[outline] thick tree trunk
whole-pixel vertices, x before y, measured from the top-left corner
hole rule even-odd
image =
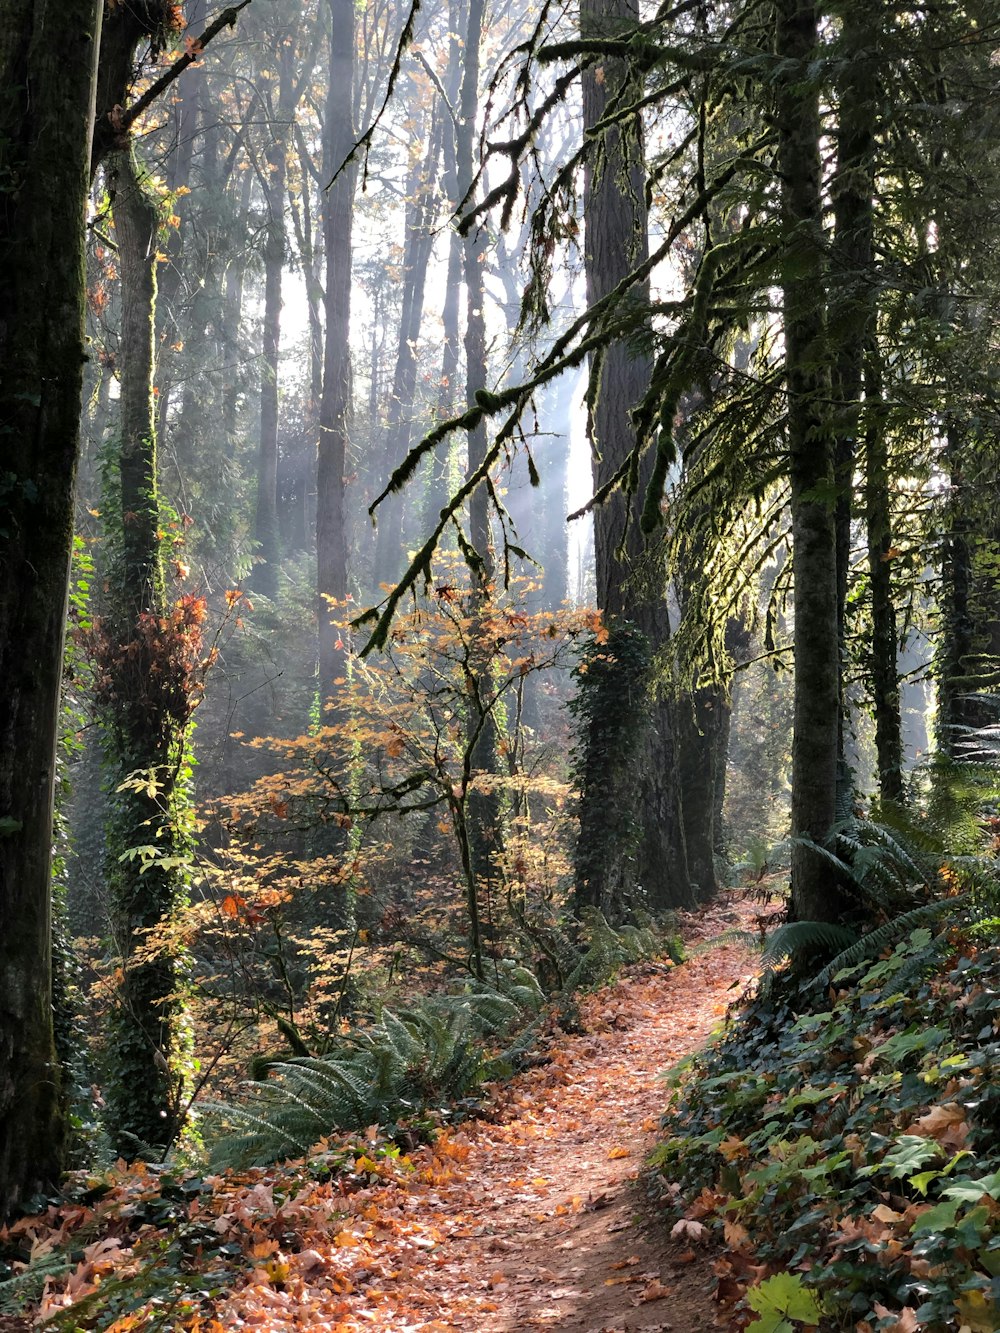
[[[783,222],[785,227],[783,292],[786,381],[788,397],[787,427],[794,562],[794,652],[795,674],[791,820],[793,832],[791,910],[795,919],[839,920],[846,904],[826,860],[808,845],[808,840],[825,845],[835,820],[839,742],[840,671],[833,441],[828,409],[831,393],[825,322],[826,275],[823,254],[819,108],[817,90],[808,73],[817,45],[817,14],[811,0],[778,0],[776,51],[783,70],[776,95]]]
[[[90,0],[5,0],[0,10],[0,179],[19,182],[18,191],[5,193],[0,216],[0,438],[5,482],[0,500],[0,851],[0,1216],[37,1189],[56,1182],[62,1163],[63,1120],[52,1028],[50,917],[50,865],[56,737],[85,348],[83,327],[85,290],[83,213],[88,184],[101,6]]]
[[[717,849],[717,808],[719,800],[719,768],[724,768],[725,758],[721,744],[727,720],[727,710],[724,692],[721,688],[704,687],[683,694],[674,707],[676,762],[676,781],[683,795],[682,809],[684,841],[689,881],[697,902],[708,902],[718,890],[715,868]]]
[[[647,255],[647,225],[641,120],[607,130],[587,160],[584,191],[585,255],[588,303],[594,304],[620,283]],[[634,774],[639,827],[636,874],[650,904],[657,908],[691,903],[676,776],[670,699],[650,688],[648,729],[640,745],[641,757]],[[637,514],[630,514],[629,499],[619,489],[595,513],[595,550],[597,601],[609,625],[631,620],[645,635],[653,655],[668,643],[669,630],[662,559],[645,551]],[[606,348],[593,420],[595,452],[594,483],[597,488],[619,469],[635,443],[630,413],[646,392],[651,368],[648,354],[620,340]],[[583,72],[583,105],[585,130],[598,123],[629,77],[628,68],[610,59]],[[584,36],[607,36],[632,29],[639,11],[630,0],[584,0],[579,15]],[[581,805],[581,847],[599,834],[587,827],[586,812],[598,806],[585,795]],[[591,879],[588,890],[596,905],[613,910],[603,889]],[[600,773],[595,751],[584,772]],[[595,732],[588,744],[601,747],[606,742]],[[617,798],[631,803],[633,793],[623,792]]]
[[[330,698],[341,658],[327,597],[343,600],[347,594],[347,551],[345,485],[351,391],[350,334],[352,257],[351,252],[355,180],[354,165],[344,168],[325,192],[323,218],[326,255],[325,309],[326,321],[323,390],[321,405],[317,483],[317,606],[319,645],[319,687],[321,700]],[[351,0],[329,0],[331,17],[329,79],[324,128],[324,171],[329,181],[353,147],[354,8]]]

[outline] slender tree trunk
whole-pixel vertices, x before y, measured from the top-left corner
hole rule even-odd
[[[442,347],[437,409],[438,419],[447,419],[454,414],[458,398],[460,302],[463,261],[463,242],[456,229],[450,233],[444,302],[442,308]],[[431,529],[450,492],[451,443],[443,441],[429,465],[430,476],[426,494],[425,529]],[[449,62],[445,88],[449,105],[454,108],[458,103],[462,77],[463,46],[460,35],[464,27],[464,0],[449,0]],[[457,209],[460,200],[457,174],[455,134],[444,133],[443,142],[443,189],[450,206]]]
[[[160,369],[159,395],[157,401],[157,433],[163,438],[173,393],[172,372],[178,355],[172,351],[182,323],[179,305],[184,287],[184,268],[185,234],[188,229],[187,208],[180,207],[180,225],[170,228],[162,248],[167,259],[158,276],[157,316]],[[203,71],[195,67],[186,78],[179,80],[169,106],[172,141],[167,160],[167,188],[172,192],[190,185],[201,106]],[[200,32],[205,24],[206,0],[195,0],[185,8],[187,25],[192,32]]]
[[[845,749],[849,707],[843,693],[852,515],[855,463],[860,422],[864,356],[874,327],[873,221],[877,43],[881,25],[877,0],[865,6],[848,5],[844,12],[841,39],[844,51],[839,88],[837,169],[831,184],[834,213],[833,268],[830,285],[829,329],[832,355],[834,410],[834,471],[836,486],[837,614],[840,638],[839,659],[841,663],[838,772],[841,805],[851,800],[853,780]]]
[[[88,186],[101,6],[90,0],[5,0],[0,15],[0,179],[20,182],[0,211],[0,417],[5,479],[0,505],[0,884],[0,1217],[37,1189],[55,1184],[63,1162],[63,1120],[52,1024],[50,882],[55,753],[85,347],[84,208]]]
[[[576,383],[576,376],[564,375],[551,386],[546,386],[542,395],[542,420],[544,429],[550,433],[542,442],[536,460],[541,478],[534,511],[541,530],[538,540],[543,571],[542,600],[547,609],[558,610],[569,600],[570,592],[568,531],[565,516],[567,509],[572,404]]]
[[[326,258],[325,304],[326,316],[323,392],[321,405],[317,481],[317,609],[319,632],[319,687],[322,700],[330,696],[341,659],[327,597],[343,600],[347,594],[347,550],[345,486],[351,392],[351,373],[349,340],[351,308],[351,245],[355,181],[354,165],[344,168],[325,192],[323,218]],[[355,58],[354,10],[352,0],[329,0],[331,16],[329,79],[324,128],[324,172],[330,181],[354,145],[352,90]]]
[[[868,347],[865,375],[866,412],[865,441],[865,511],[872,622],[872,640],[869,661],[869,675],[875,727],[875,740],[880,798],[900,804],[904,799],[902,730],[897,652],[897,626],[893,599],[891,558],[892,528],[889,481],[889,460],[883,413],[880,409],[882,395],[878,348],[873,338]]]
[[[803,840],[825,844],[835,819],[839,744],[840,671],[833,441],[828,409],[831,393],[825,323],[826,276],[823,253],[819,107],[817,90],[809,71],[817,46],[817,14],[811,0],[778,0],[776,49],[782,71],[776,96],[783,222],[785,226],[783,291],[789,461],[794,569],[794,651],[795,673],[791,819],[794,842],[792,854],[792,913],[796,919],[838,920],[846,904],[826,861]]]
[[[499,798],[489,787],[490,779],[499,772],[495,714],[485,713],[483,701],[492,695],[490,654],[486,636],[473,628],[468,681],[469,716],[467,726],[470,733],[477,733],[472,753],[472,770],[486,780],[486,789],[474,783],[467,798],[470,857],[475,892],[484,894],[486,902],[499,885],[497,859],[503,837]],[[471,404],[488,385],[484,276],[487,240],[484,225],[476,225],[465,232],[462,248],[467,307],[464,345],[466,368],[466,399]],[[455,144],[457,184],[463,198],[470,188],[474,175],[473,157],[479,102],[480,53],[486,0],[469,0],[465,33],[464,61]],[[469,499],[469,539],[481,562],[476,574],[472,605],[473,618],[488,613],[494,572],[494,560],[487,487],[481,483]],[[468,468],[470,475],[482,465],[488,446],[486,423],[482,421],[467,434]],[[479,912],[470,910],[470,926],[475,937],[479,932]]]
[[[252,580],[253,588],[273,600],[278,592],[280,556],[280,528],[278,514],[278,455],[280,348],[283,272],[286,259],[285,208],[288,149],[298,92],[299,73],[295,60],[299,24],[297,18],[291,33],[280,48],[278,97],[264,163],[265,204],[267,217],[264,250],[265,295],[263,321],[263,345],[255,533],[258,549]]]
[[[386,456],[390,468],[395,468],[405,457],[410,447],[415,407],[417,376],[417,347],[423,316],[426,279],[432,251],[437,198],[437,176],[444,129],[443,114],[435,109],[426,155],[414,165],[407,191],[403,277],[403,292],[393,385],[388,408]],[[404,543],[401,539],[406,502],[402,496],[388,496],[381,504],[376,549],[376,583],[394,582],[402,572]]]
[[[109,679],[104,706],[105,747],[113,792],[109,836],[112,931],[121,961],[121,977],[109,1035],[105,1092],[108,1128],[117,1151],[128,1157],[161,1151],[177,1132],[177,1101],[170,1069],[181,1006],[178,996],[179,976],[172,948],[165,943],[151,955],[149,933],[169,923],[185,887],[180,870],[155,863],[144,869],[133,849],[153,845],[164,858],[180,849],[173,813],[181,720],[174,710],[184,703],[166,693],[172,645],[164,633],[166,598],[160,543],[161,524],[153,395],[157,212],[142,183],[131,149],[114,152],[107,167],[119,247],[122,293],[118,556],[111,582],[108,653],[103,665]],[[128,783],[136,772],[148,775],[147,787]]]

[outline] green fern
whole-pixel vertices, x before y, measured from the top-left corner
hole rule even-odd
[[[767,940],[763,952],[763,960],[766,967],[773,968],[778,962],[798,954],[808,954],[822,951],[828,953],[834,950],[841,951],[855,944],[858,938],[857,933],[845,927],[829,923],[813,921],[797,921],[781,924]]]
[[[337,1130],[355,1130],[468,1096],[493,1070],[482,1043],[509,1030],[524,1013],[516,1000],[493,987],[480,985],[456,995],[429,997],[397,1013],[385,1007],[371,1027],[355,1031],[335,1052],[323,1058],[306,1057],[272,1065],[267,1080],[247,1082],[241,1089],[238,1102],[207,1104],[200,1109],[210,1137],[215,1129],[212,1159],[216,1166],[255,1164],[307,1152],[313,1143]],[[542,991],[525,968],[510,979],[511,990],[534,1010]]]
[[[837,954],[814,978],[814,984],[821,987],[827,986],[839,972],[853,968],[865,960],[876,956],[889,946],[897,943],[916,929],[934,922],[967,902],[965,896],[943,899],[919,906],[894,918],[856,940]],[[929,964],[934,953],[929,953],[927,959]]]

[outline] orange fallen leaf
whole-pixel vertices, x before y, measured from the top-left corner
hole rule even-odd
[[[639,1293],[637,1303],[646,1303],[662,1299],[671,1294],[672,1288],[668,1287],[661,1283],[659,1279],[654,1279]]]

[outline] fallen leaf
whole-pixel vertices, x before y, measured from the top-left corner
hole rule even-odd
[[[672,1292],[672,1288],[664,1285],[658,1279],[654,1279],[640,1292],[634,1304],[646,1303],[666,1298]]]

